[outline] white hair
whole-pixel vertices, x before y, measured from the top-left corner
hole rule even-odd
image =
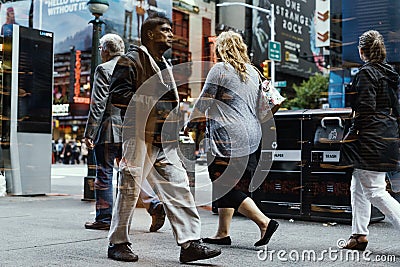
[[[101,38],[99,42],[105,51],[108,51],[110,56],[112,56],[121,55],[125,53],[125,45],[122,39],[119,35],[115,34],[106,34]]]

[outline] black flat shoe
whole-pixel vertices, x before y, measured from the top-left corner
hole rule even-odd
[[[276,221],[271,219],[269,223],[265,233],[263,237],[253,245],[256,246],[262,246],[268,244],[269,241],[272,236],[277,229],[279,225],[280,224]]]
[[[347,243],[343,248],[344,249],[357,250],[361,251],[365,251],[366,248],[368,244],[368,241],[361,242],[357,239],[360,239],[358,238],[364,235],[351,235]]]
[[[201,240],[205,243],[211,244],[224,245],[231,245],[231,240],[230,236],[225,236],[227,237],[219,238],[204,238]]]
[[[98,222],[94,221],[96,222],[87,222],[85,223],[85,227],[86,229],[99,230],[109,230],[110,228],[110,224],[109,224],[102,222]]]

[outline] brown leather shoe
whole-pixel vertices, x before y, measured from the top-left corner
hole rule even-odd
[[[155,232],[157,231],[164,225],[165,221],[166,214],[165,213],[164,208],[162,203],[159,203],[154,209],[151,215],[152,219],[152,223],[149,230],[151,232]]]
[[[180,260],[181,263],[185,263],[200,260],[209,259],[217,256],[221,254],[221,250],[218,248],[212,248],[202,244],[200,241],[196,240],[197,241],[191,241],[189,246],[185,250],[181,245]]]
[[[347,249],[356,250],[365,251],[366,248],[368,244],[368,241],[363,241],[362,243],[359,239],[361,238],[359,237],[365,237],[365,235],[351,235],[347,243],[343,248],[343,249]]]
[[[96,222],[87,222],[85,223],[85,227],[86,229],[101,230],[109,230],[110,228],[110,224],[109,224],[102,222],[98,222],[94,221]]]
[[[131,243],[113,244],[110,243],[108,247],[108,258],[110,258],[114,260],[128,262],[134,262],[138,261],[138,255],[135,254],[131,246]]]

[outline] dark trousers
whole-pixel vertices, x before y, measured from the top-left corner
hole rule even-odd
[[[97,144],[94,149],[95,158],[96,166],[95,193],[96,205],[96,221],[110,224],[111,222],[113,203],[113,187],[112,183],[113,177],[114,160],[121,157],[121,143],[107,143],[105,144]]]

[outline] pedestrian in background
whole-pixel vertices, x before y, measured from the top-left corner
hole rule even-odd
[[[62,153],[63,157],[63,164],[69,164],[71,163],[72,155],[72,141],[70,140],[65,140],[63,151]]]
[[[54,140],[52,140],[52,164],[55,164],[56,163],[57,153],[56,144]]]
[[[88,148],[86,144],[85,139],[82,139],[81,144],[81,159],[84,165],[85,163],[86,165],[88,154]]]
[[[95,221],[85,223],[85,229],[109,230],[111,221],[113,205],[113,187],[112,183],[114,166],[114,159],[118,162],[121,157],[121,149],[122,141],[121,130],[122,122],[120,110],[111,105],[109,98],[109,87],[111,75],[119,58],[124,52],[125,48],[124,43],[120,36],[113,34],[106,34],[100,40],[100,46],[101,56],[103,63],[98,66],[95,71],[91,101],[89,114],[84,135],[86,144],[89,149],[94,149],[95,160],[96,164],[95,194],[96,204],[96,214]],[[165,221],[165,214],[162,204],[154,193],[149,184],[146,183],[140,193],[140,197],[146,209],[152,217],[152,224],[150,228],[150,232],[154,232],[162,227]]]
[[[251,180],[258,164],[258,149],[260,145],[262,135],[259,114],[259,100],[264,98],[264,106],[268,105],[260,87],[260,81],[259,74],[252,65],[247,54],[247,47],[240,35],[231,31],[220,33],[216,40],[216,53],[220,62],[213,66],[207,76],[206,82],[200,95],[195,104],[189,120],[201,117],[207,117],[209,146],[208,159],[210,163],[208,167],[210,178],[213,182],[213,190],[220,197],[216,200],[218,209],[219,221],[217,232],[213,237],[203,238],[203,242],[212,244],[231,245],[231,239],[229,234],[231,221],[235,210],[254,221],[259,228],[261,238],[253,245],[258,246],[266,245],[278,227],[278,222],[270,219],[262,213],[253,200],[237,186],[243,180]],[[187,132],[193,127],[193,123],[188,123],[185,132]]]
[[[131,46],[127,53],[120,58],[113,73],[110,87],[112,103],[122,109],[125,114],[124,121],[124,134],[123,158],[120,164],[121,173],[117,198],[113,214],[109,236],[108,258],[120,261],[137,261],[138,257],[133,251],[128,233],[129,226],[139,195],[142,182],[147,180],[154,185],[159,196],[163,203],[177,243],[181,247],[180,262],[184,263],[218,256],[222,252],[218,249],[212,249],[200,243],[201,222],[189,187],[187,174],[177,153],[178,145],[178,119],[179,97],[170,66],[162,55],[171,48],[173,40],[172,23],[167,17],[153,17],[144,21],[141,30],[141,38],[142,46]]]
[[[63,141],[62,139],[58,139],[56,146],[56,161],[57,163],[61,163],[62,161],[61,155],[63,150]]]
[[[364,64],[354,78],[352,85],[355,96],[352,106],[353,116],[352,125],[344,140],[345,159],[351,159],[354,167],[350,189],[351,193],[352,219],[352,234],[344,249],[365,250],[368,243],[368,227],[371,215],[371,204],[377,207],[400,231],[400,204],[386,191],[385,172],[394,171],[398,169],[399,145],[399,123],[400,111],[397,94],[397,88],[399,81],[399,76],[393,68],[385,62],[386,56],[386,50],[383,38],[379,32],[371,30],[360,35],[358,45],[359,55]]]
[[[81,145],[79,139],[77,142],[74,138],[72,141],[72,153],[71,164],[80,164],[80,154],[81,152],[80,147]]]

